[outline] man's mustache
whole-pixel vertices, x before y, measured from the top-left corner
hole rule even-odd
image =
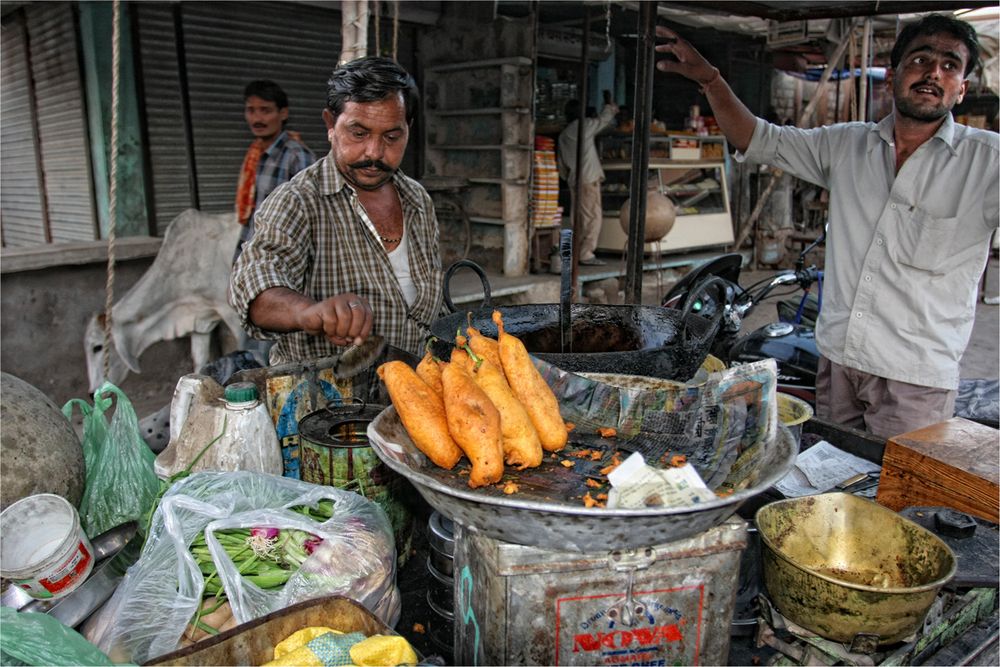
[[[356,169],[367,169],[373,167],[382,171],[391,172],[394,170],[389,166],[380,160],[366,160],[364,161],[349,164],[349,167]]]

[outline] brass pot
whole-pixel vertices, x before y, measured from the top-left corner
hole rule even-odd
[[[851,642],[860,632],[879,636],[879,646],[898,642],[918,629],[940,588],[956,573],[956,559],[950,548],[934,534],[878,504],[846,493],[831,493],[774,502],[759,509],[754,520],[760,533],[765,587],[773,603],[786,618],[823,637],[840,642]]]

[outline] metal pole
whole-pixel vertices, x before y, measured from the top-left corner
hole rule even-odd
[[[647,184],[647,173],[649,161],[649,134],[652,111],[652,91],[655,62],[655,30],[657,14],[657,1],[640,3],[635,81],[636,99],[635,105],[636,111],[632,142],[632,156],[630,186],[629,230],[626,251],[627,260],[625,290],[625,301],[629,304],[642,304],[642,271],[644,256],[644,248]]]

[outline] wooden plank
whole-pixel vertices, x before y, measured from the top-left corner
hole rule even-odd
[[[879,503],[897,511],[909,506],[939,506],[950,507],[996,523],[1000,521],[1000,456],[997,430],[965,419],[957,417],[940,423],[892,437],[886,443],[877,499]]]

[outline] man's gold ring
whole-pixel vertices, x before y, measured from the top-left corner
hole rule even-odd
[[[362,306],[361,302],[354,301],[354,302],[349,303],[349,308],[352,309],[358,308]]]

